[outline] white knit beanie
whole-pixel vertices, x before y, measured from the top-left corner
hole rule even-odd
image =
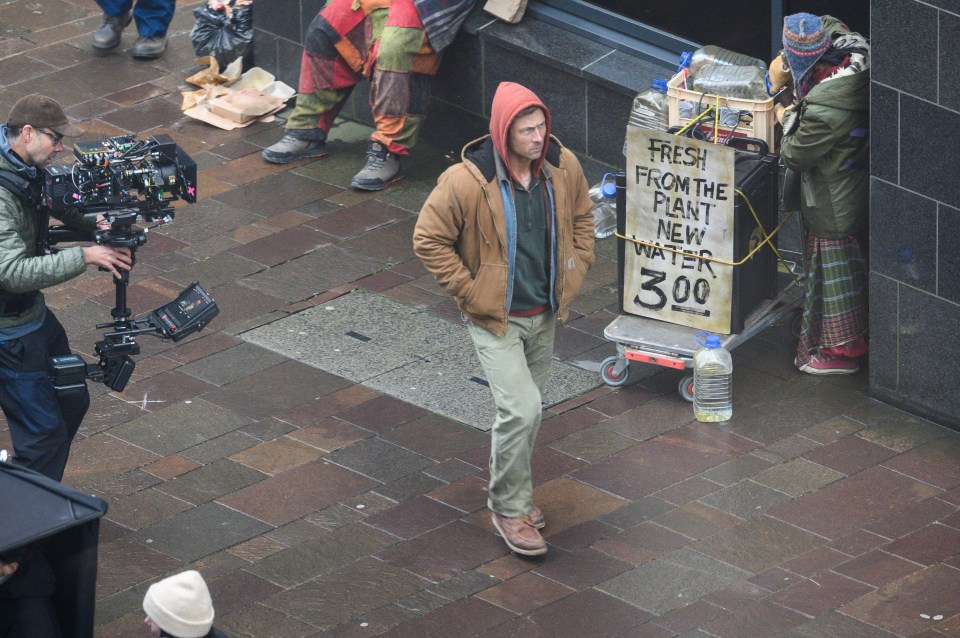
[[[166,633],[177,638],[202,638],[209,633],[214,619],[214,610],[208,588],[199,572],[192,569],[162,580],[150,586],[143,600],[143,608],[147,616]]]

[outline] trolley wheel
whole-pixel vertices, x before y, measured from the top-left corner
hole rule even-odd
[[[678,390],[682,398],[687,401],[692,403],[694,399],[694,378],[692,374],[682,377],[678,385]]]
[[[616,356],[610,356],[603,360],[600,365],[600,375],[602,380],[607,386],[618,387],[626,384],[629,379],[629,364],[626,360]],[[623,369],[617,373],[617,365],[622,362]]]

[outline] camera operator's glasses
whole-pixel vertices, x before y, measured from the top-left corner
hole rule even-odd
[[[53,142],[54,147],[55,146],[61,143],[64,137],[63,135],[55,132],[49,131],[42,129],[36,129],[40,132],[50,137]]]

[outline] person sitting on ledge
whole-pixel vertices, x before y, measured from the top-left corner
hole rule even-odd
[[[439,67],[441,53],[453,40],[462,23],[473,7],[475,0],[330,0],[308,28],[300,70],[299,89],[295,107],[286,123],[284,138],[261,152],[265,161],[282,164],[303,158],[323,157],[327,154],[326,139],[334,121],[356,84],[365,76],[370,79],[370,105],[376,129],[369,139],[365,167],[352,178],[351,187],[362,190],[379,191],[402,177],[400,156],[406,155],[416,142],[418,130],[426,112],[431,83]]]

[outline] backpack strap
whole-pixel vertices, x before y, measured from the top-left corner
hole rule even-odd
[[[21,200],[28,201],[34,200],[35,192],[32,182],[14,171],[0,169],[0,186],[8,190]]]

